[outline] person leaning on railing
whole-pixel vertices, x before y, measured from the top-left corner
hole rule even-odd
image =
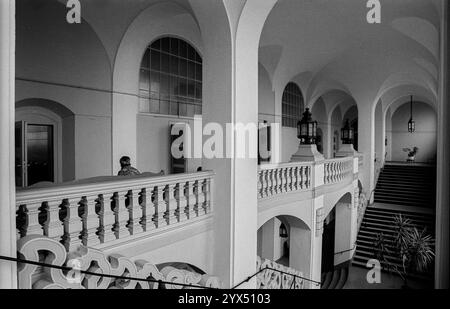
[[[126,156],[123,156],[120,160],[121,169],[118,173],[118,176],[134,176],[142,174],[135,168],[131,166],[131,161],[130,157]]]
[[[152,173],[150,172],[142,173],[137,169],[133,167],[132,166],[130,157],[126,156],[125,156],[120,159],[121,170],[118,172],[118,176],[136,176],[140,175],[145,176],[153,176],[151,177],[160,176],[164,176],[165,172],[162,170],[158,173]]]

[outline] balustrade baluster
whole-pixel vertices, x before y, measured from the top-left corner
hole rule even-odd
[[[89,195],[84,198],[84,205],[83,224],[84,226],[82,235],[83,243],[87,246],[93,246],[97,245],[101,243],[99,235],[101,227],[101,221],[97,212],[97,205],[99,205],[99,195]]]
[[[186,183],[182,182],[176,185],[175,190],[177,203],[176,218],[177,216],[179,222],[182,222],[187,220],[188,219],[187,210],[188,204],[185,192]]]
[[[186,193],[188,204],[187,212],[189,220],[197,216],[195,208],[196,206],[196,202],[195,185],[195,181],[188,181],[186,185]]]
[[[119,191],[113,195],[114,203],[115,222],[114,226],[114,230],[117,240],[128,236],[131,234],[128,226],[130,217],[130,213],[128,209],[126,204],[126,200],[128,195],[128,191]]]
[[[100,210],[99,215],[100,221],[99,232],[99,236],[101,243],[106,243],[115,240],[116,238],[114,231],[115,219],[115,214],[111,206],[111,202],[109,197],[113,195],[113,193],[107,193],[103,194],[100,194],[99,197]],[[104,197],[107,196],[107,198]]]
[[[166,221],[168,225],[173,224],[177,222],[176,214],[175,212],[177,208],[177,202],[175,198],[175,184],[170,184],[165,187],[165,194],[166,210],[164,213],[164,218]]]
[[[28,229],[29,225],[28,212],[26,205],[20,205],[17,210],[16,213],[16,226],[17,240],[26,236],[27,234]]]
[[[76,248],[82,244],[81,236],[83,235],[83,221],[79,214],[80,206],[81,202],[81,198],[77,197],[78,198],[70,198],[66,200],[63,204],[63,208],[65,212],[65,216],[63,220],[64,233],[63,237],[63,244],[68,252],[76,250]]]
[[[258,198],[263,198],[262,189],[263,191],[262,178],[262,171],[258,171],[257,178],[257,188]]]
[[[60,207],[62,204],[62,200],[50,200],[45,203],[46,205],[44,209],[48,219],[44,222],[44,226],[45,236],[52,238],[59,241],[61,240],[64,232],[64,227],[59,217],[60,211]]]
[[[128,199],[129,221],[129,226],[130,234],[132,235],[136,235],[142,233],[144,230],[143,226],[141,225],[141,221],[144,215],[142,207],[139,205],[138,200],[138,194],[139,190],[133,189],[135,190],[129,190],[127,197]]]
[[[273,196],[275,194],[274,181],[274,170],[269,170],[268,173],[268,196]]]
[[[154,201],[155,209],[155,220],[157,228],[160,228],[164,226],[167,226],[168,224],[164,217],[164,213],[166,212],[166,204],[164,196],[165,194],[165,186],[163,185],[158,185],[155,189],[155,197]]]
[[[203,189],[203,193],[205,197],[205,201],[203,205],[204,213],[207,214],[210,212],[211,208],[211,180],[210,178],[206,178],[204,181]]]
[[[141,205],[143,212],[143,217],[141,223],[143,226],[145,231],[147,232],[152,230],[156,228],[156,224],[154,220],[155,212],[155,207],[152,201],[153,188],[144,188],[141,192],[140,201],[141,199]]]

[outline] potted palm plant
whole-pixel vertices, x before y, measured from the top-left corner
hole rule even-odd
[[[409,219],[404,218],[402,215],[397,215],[394,222],[395,228],[395,233],[392,240],[388,240],[382,233],[377,236],[374,243],[375,252],[375,256],[380,262],[384,269],[389,272],[393,271],[399,275],[403,282],[402,288],[408,288],[408,279],[411,275],[419,273],[425,273],[433,262],[434,256],[434,241],[425,229],[421,231],[414,227]],[[401,262],[398,266],[386,258],[389,256],[396,257]]]
[[[419,150],[419,148],[418,147],[414,147],[412,148],[404,148],[403,151],[408,153],[408,157],[407,162],[415,162],[415,158]]]

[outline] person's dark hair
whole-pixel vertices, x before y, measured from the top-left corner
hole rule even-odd
[[[127,167],[125,166],[129,166],[131,165],[131,161],[130,157],[126,156],[123,156],[120,160],[120,164],[122,168]]]

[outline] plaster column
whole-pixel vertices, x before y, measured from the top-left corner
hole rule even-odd
[[[331,123],[327,123],[329,124],[324,124],[322,125],[323,135],[323,142],[322,140],[323,148],[323,154],[325,158],[330,159],[332,158],[333,142],[333,138],[332,127]]]
[[[378,166],[380,166],[381,167],[384,161],[385,147],[385,120],[383,116],[383,107],[381,102],[377,104],[375,111],[375,149],[376,157],[377,163],[376,161],[375,171]]]
[[[0,153],[0,255],[12,257],[16,257],[16,236],[15,213],[15,143],[14,139],[15,103],[15,0],[1,0],[0,5],[0,101],[0,145],[2,145]],[[0,261],[0,289],[6,289],[17,288],[17,270],[15,262]]]
[[[289,267],[297,270],[303,273],[304,278],[312,278],[312,271],[313,255],[312,247],[314,244],[314,233],[310,231],[295,225],[291,225],[290,230],[289,255]],[[310,286],[308,282],[304,282],[309,286]]]
[[[261,258],[270,260],[274,261],[276,260],[275,251],[276,250],[275,243],[275,237],[278,237],[278,234],[276,234],[276,229],[275,218],[269,221],[262,226],[261,229],[262,229],[261,234],[262,239],[261,240]]]
[[[449,285],[449,210],[450,196],[448,188],[450,187],[450,163],[449,165],[450,155],[450,92],[448,88],[450,67],[450,54],[448,50],[448,36],[450,32],[450,24],[448,20],[450,8],[448,1],[442,1],[442,10],[443,14],[441,22],[441,59],[438,110],[438,139],[437,143],[438,147],[437,170],[437,197],[436,220],[436,251],[435,274],[435,287],[441,289],[448,289]]]
[[[220,124],[224,129],[238,124],[258,127],[258,70],[259,40],[265,20],[276,1],[272,0],[268,1],[249,0],[241,7],[234,1],[224,1],[227,11],[230,29],[215,22],[211,23],[211,11],[204,10],[210,19],[199,17],[203,22],[205,51],[204,56],[204,71],[203,126],[213,122]],[[214,215],[214,275],[220,276],[225,288],[234,287],[256,273],[258,216],[257,200],[257,155],[238,159],[239,147],[243,132],[226,130],[226,144],[227,154],[226,158],[203,159],[203,165],[206,170],[212,170],[216,173],[213,211]],[[213,8],[219,2],[211,1],[202,1],[199,10]],[[244,143],[250,148],[257,149],[257,135]],[[253,279],[239,286],[241,288],[255,288],[257,280]],[[196,10],[198,3],[193,3]]]
[[[374,177],[374,169],[375,137],[374,110],[370,101],[358,106],[359,114],[358,127],[358,142],[359,152],[364,154],[364,164],[359,173],[362,174],[361,181],[363,186],[363,190],[367,193],[367,197],[371,199],[369,203],[373,202],[372,192],[375,188]]]
[[[277,90],[275,93],[275,99],[274,122],[272,125],[271,138],[272,146],[271,163],[274,164],[282,163],[283,154],[282,143],[282,97],[283,93]]]
[[[348,201],[336,204],[336,223],[335,244],[334,253],[335,251],[334,262],[335,266],[339,265],[352,259],[355,252],[355,244],[356,238],[355,238],[357,227],[357,208],[353,204],[353,198],[352,201]]]

